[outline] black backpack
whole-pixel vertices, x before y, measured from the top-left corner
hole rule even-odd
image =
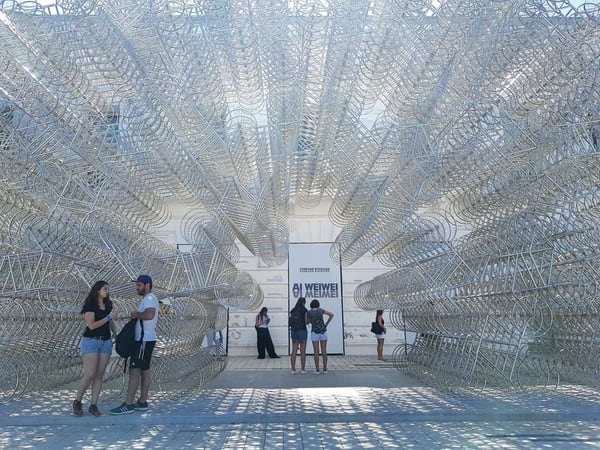
[[[141,331],[141,337],[140,341],[135,341],[135,326],[138,319],[132,319],[126,323],[117,335],[115,341],[115,349],[119,356],[125,359],[123,371],[126,372],[127,363],[127,359],[135,355],[139,349],[140,343],[143,339],[144,332],[143,327],[143,323],[140,319]]]

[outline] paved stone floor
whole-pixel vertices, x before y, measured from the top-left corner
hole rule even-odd
[[[160,448],[231,449],[542,449],[560,448],[573,449],[600,448],[600,396],[598,391],[578,386],[565,386],[535,394],[506,393],[487,391],[479,395],[460,395],[441,392],[410,379],[385,362],[377,362],[374,358],[333,356],[330,360],[328,375],[290,374],[288,358],[257,360],[253,357],[230,357],[225,372],[198,393],[182,400],[165,400],[165,393],[155,393],[162,400],[151,403],[149,411],[124,416],[76,417],[70,415],[71,391],[58,391],[41,396],[21,398],[0,404],[0,448],[81,449],[156,449]],[[107,400],[99,405],[104,412],[115,405]]]

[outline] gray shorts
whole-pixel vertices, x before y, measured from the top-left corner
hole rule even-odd
[[[327,332],[321,333],[317,333],[311,332],[311,341],[314,342],[323,341],[327,341],[328,339]]]

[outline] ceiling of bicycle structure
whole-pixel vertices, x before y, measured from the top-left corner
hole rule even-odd
[[[41,251],[69,259],[109,252],[123,264],[139,258],[159,260],[170,251],[151,238],[149,231],[171,220],[167,199],[176,198],[190,208],[182,223],[183,236],[199,249],[211,247],[235,263],[238,241],[270,265],[287,261],[288,223],[294,204],[308,208],[330,200],[329,219],[341,229],[332,254],[348,265],[369,253],[391,268],[411,267],[450,252],[467,258],[508,252],[507,248],[547,245],[549,237],[572,230],[574,212],[595,218],[598,179],[600,11],[597,3],[542,0],[279,1],[275,0],[71,1],[0,1],[0,159],[0,232],[3,254]]]

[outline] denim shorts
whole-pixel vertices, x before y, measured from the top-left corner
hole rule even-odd
[[[308,330],[305,329],[301,330],[290,330],[290,337],[293,343],[300,342],[306,342],[307,340],[307,331]]]
[[[323,341],[327,341],[328,339],[327,332],[321,333],[317,333],[311,332],[311,341],[314,342]]]
[[[111,339],[106,340],[94,339],[95,338],[82,337],[80,345],[80,355],[92,353],[104,353],[110,355],[112,354],[112,350],[113,344]]]

